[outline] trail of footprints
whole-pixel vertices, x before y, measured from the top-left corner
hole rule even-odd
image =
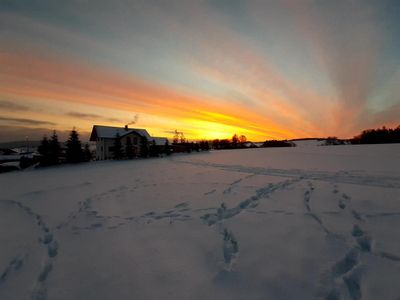
[[[98,229],[100,228],[115,229],[125,225],[129,222],[142,223],[149,224],[155,221],[165,219],[172,223],[176,221],[187,221],[193,219],[188,213],[191,209],[188,202],[183,202],[178,204],[172,209],[161,212],[151,211],[139,216],[121,216],[117,215],[109,216],[101,215],[98,211],[93,208],[93,202],[107,196],[111,193],[115,193],[119,189],[113,189],[99,195],[87,198],[87,199],[78,203],[78,209],[70,214],[65,222],[58,225],[56,229],[61,229],[66,226],[71,225],[74,234],[79,234],[79,231]],[[73,222],[77,223],[79,216],[85,216],[84,221],[92,220],[89,225],[83,225],[79,226],[70,224]],[[126,189],[128,188],[124,187],[122,188]]]
[[[99,220],[85,227],[71,226],[73,231],[94,229],[101,228],[107,220],[117,221],[114,225],[107,228],[114,229],[124,225],[126,221],[150,223],[157,220],[167,219],[171,223],[175,221],[184,221],[192,219],[190,213],[216,209],[216,213],[205,213],[200,217],[207,225],[211,226],[218,223],[221,228],[220,232],[223,241],[222,249],[225,267],[228,271],[232,270],[239,256],[239,244],[233,233],[223,226],[223,220],[232,218],[246,209],[251,209],[256,207],[261,199],[278,190],[300,181],[305,178],[294,178],[275,184],[271,184],[257,190],[255,195],[244,200],[234,207],[230,208],[223,202],[219,208],[192,210],[187,202],[178,203],[173,209],[158,213],[153,211],[144,214],[138,217],[102,216],[92,207],[92,201],[116,191],[115,189],[79,202],[78,208],[69,215],[66,221],[58,225],[55,229],[59,230],[70,225],[81,215]],[[351,232],[354,244],[342,259],[335,263],[330,273],[333,280],[333,287],[327,294],[324,300],[337,300],[341,299],[340,283],[345,286],[352,300],[361,300],[361,253],[370,253],[394,261],[400,261],[400,257],[387,253],[373,253],[373,239],[361,228],[360,223],[365,222],[365,218],[355,210],[350,210],[351,197],[340,191],[336,184],[331,192],[338,197],[338,208],[342,211],[349,210],[355,222]],[[47,299],[46,281],[53,268],[53,263],[59,251],[59,245],[53,234],[45,223],[40,215],[35,213],[28,207],[16,201],[11,201],[16,205],[34,218],[42,233],[42,237],[38,241],[46,248],[47,256],[39,273],[32,296],[32,300],[43,300]],[[319,216],[312,211],[311,204],[312,195],[315,189],[309,180],[303,198],[306,214],[315,220],[327,235],[338,236],[328,230]],[[20,255],[12,259],[4,271],[0,275],[0,288],[13,272],[17,272],[23,265],[26,255]],[[232,183],[223,194],[229,194],[232,188],[244,179],[240,179]],[[205,194],[215,193],[216,189]]]
[[[362,222],[363,220],[362,215],[355,210],[351,210],[351,214],[356,223],[353,224],[351,235],[355,243],[341,260],[335,263],[330,274],[334,280],[332,289],[325,298],[327,300],[337,300],[341,299],[341,292],[340,285],[344,284],[349,296],[353,300],[359,300],[362,298],[361,287],[362,265],[360,260],[362,252],[370,252],[372,247],[372,239],[365,233],[357,222]],[[351,197],[344,193],[340,193],[339,187],[335,184],[332,193],[338,197],[338,208],[343,211],[350,205]]]
[[[314,190],[314,188],[311,182],[309,181],[308,180],[307,185],[308,187],[304,193],[304,202],[307,212],[309,212],[311,211],[310,204],[311,195]]]
[[[138,217],[103,216],[98,213],[92,206],[92,201],[107,195],[111,192],[116,192],[113,190],[87,199],[78,203],[78,209],[70,214],[65,222],[58,225],[56,229],[61,229],[76,221],[79,216],[83,214],[87,217],[91,217],[100,220],[87,226],[80,227],[73,225],[71,227],[76,234],[80,230],[89,230],[103,227],[103,223],[109,220],[119,219],[122,221],[134,221],[138,223],[143,223],[148,224],[156,221],[165,219],[172,223],[176,221],[185,221],[193,219],[189,213],[197,212],[201,213],[208,210],[215,210],[215,207],[193,210],[191,209],[188,202],[183,202],[175,205],[173,209],[161,212],[150,211]],[[232,270],[239,254],[239,245],[232,232],[225,228],[220,231],[223,241],[223,253],[225,268],[227,270]],[[276,186],[270,185],[266,188],[258,190],[256,196],[250,198],[241,203],[234,211],[236,211],[230,216],[226,215],[227,208],[224,203],[217,210],[218,221],[228,217],[232,217],[244,209],[250,206],[264,196],[278,188],[284,187],[289,183],[285,182]],[[44,268],[39,278],[45,279],[53,267],[49,265]],[[242,179],[232,182],[227,190],[224,191],[224,194],[229,194],[232,187],[239,183]],[[109,226],[108,229],[114,229],[126,224],[121,222],[113,226]],[[204,214],[201,218],[205,220],[213,214]],[[210,226],[216,222],[205,222]],[[215,189],[207,194],[215,193]],[[37,300],[42,299],[37,297]]]
[[[311,196],[315,189],[311,181],[307,181],[307,188],[305,192],[303,197],[305,209],[306,209],[306,215],[313,219],[325,233],[326,234],[334,238],[338,239],[342,239],[342,237],[332,232],[326,227],[321,219],[317,214],[312,211],[311,206]]]
[[[283,189],[299,181],[299,179],[290,179],[274,184],[271,183],[264,187],[256,190],[256,194],[242,201],[237,205],[231,208],[228,208],[224,201],[215,213],[210,213],[204,214],[201,218],[207,225],[211,226],[224,220],[232,218],[240,213],[245,210],[257,207],[261,199],[268,197],[272,193],[280,189]]]
[[[337,185],[335,184],[332,192],[337,198],[337,205],[341,212],[348,210],[355,222],[350,233],[354,244],[342,259],[335,263],[331,271],[331,276],[333,284],[333,288],[326,294],[325,300],[338,300],[342,298],[340,286],[344,285],[351,300],[358,300],[362,298],[361,287],[362,268],[361,257],[362,253],[368,253],[387,259],[394,261],[400,261],[400,258],[395,255],[383,252],[374,252],[373,245],[374,241],[370,235],[363,230],[360,224],[366,220],[358,211],[349,209],[351,202],[351,197],[344,193],[341,193]],[[314,188],[311,182],[309,181],[303,197],[306,214],[315,220],[326,234],[344,241],[344,238],[330,231],[324,224],[320,217],[312,211],[311,204],[311,198]]]
[[[224,195],[230,194],[235,187],[242,181],[255,176],[255,174],[251,174],[244,177],[234,181],[228,185],[228,189],[227,187],[223,192]]]
[[[235,207],[229,208],[223,202],[219,208],[212,207],[194,210],[190,208],[188,202],[183,202],[175,205],[173,209],[161,212],[151,211],[137,217],[105,216],[100,215],[92,206],[92,202],[100,198],[119,191],[120,189],[114,189],[96,196],[91,197],[78,203],[78,209],[70,214],[67,218],[67,220],[56,227],[59,230],[70,225],[73,233],[77,234],[82,230],[91,230],[100,228],[104,228],[104,223],[111,220],[118,222],[115,224],[106,228],[111,229],[115,229],[126,224],[126,221],[131,221],[148,224],[155,221],[167,219],[171,224],[176,221],[186,221],[192,219],[191,213],[201,213],[208,210],[216,210],[216,213],[208,213],[204,214],[200,217],[207,225],[211,226],[217,223],[222,223],[224,219],[231,218],[240,213],[244,210],[254,208],[258,205],[260,199],[268,197],[270,193],[277,191],[275,190],[283,189],[300,180],[299,178],[285,180],[285,181],[274,184],[270,184],[265,187],[258,189],[254,195],[241,202]],[[231,270],[236,261],[239,254],[239,244],[232,232],[225,228],[221,232],[223,243],[223,255],[226,270]],[[87,226],[80,226],[72,225],[82,214],[87,217],[91,217],[99,221],[93,222]],[[253,173],[233,182],[229,186],[223,193],[225,195],[229,194],[232,188],[245,179],[254,176]],[[205,194],[206,195],[217,192],[213,190]],[[45,270],[51,270],[51,268],[45,268]]]
[[[269,184],[262,188],[258,189],[254,195],[244,200],[237,205],[231,208],[228,208],[225,202],[222,202],[216,213],[207,213],[200,217],[208,226],[212,226],[218,224],[220,228],[220,233],[223,239],[222,247],[225,269],[227,271],[232,271],[234,266],[236,263],[239,256],[239,244],[232,231],[228,230],[223,224],[225,219],[230,219],[241,213],[242,211],[254,208],[258,206],[260,200],[267,197],[272,193],[278,190],[283,189],[300,180],[298,179],[290,179],[285,181],[274,184]],[[242,181],[243,179],[230,183],[230,187]],[[247,175],[244,179],[248,178],[255,175]]]
[[[365,218],[354,209],[350,212],[355,222],[352,227],[351,234],[354,244],[343,258],[335,264],[332,270],[332,274],[333,278],[337,279],[337,278],[341,279],[347,289],[349,295],[352,300],[358,300],[362,298],[361,286],[362,268],[361,257],[362,253],[367,253],[394,261],[400,261],[400,258],[395,255],[383,252],[374,252],[373,245],[374,241],[370,235],[363,230],[360,224],[365,222]],[[344,193],[342,193],[339,198],[338,202],[338,206],[341,210],[345,210],[349,205],[351,201],[351,197]],[[336,280],[336,284],[336,285],[325,298],[327,300],[338,300],[342,297]],[[335,184],[333,192],[335,194],[340,194],[337,186]]]
[[[13,204],[30,216],[35,221],[41,232],[41,237],[39,237],[38,241],[46,250],[46,254],[44,260],[44,264],[36,280],[31,296],[32,300],[43,300],[47,299],[46,281],[53,267],[53,263],[59,251],[59,245],[53,234],[49,228],[45,223],[42,216],[32,211],[30,207],[24,205],[20,202],[12,200],[7,201]],[[4,271],[0,274],[0,286],[8,280],[12,273],[17,272],[22,268],[26,258],[27,258],[28,254],[20,255],[12,259]]]
[[[153,211],[146,213],[139,217],[147,221],[146,222],[146,223],[150,223],[155,220],[168,219],[170,223],[174,222],[175,221],[185,221],[190,220],[193,218],[191,216],[186,213],[191,210],[187,202],[183,202],[178,204],[172,209],[159,213]]]

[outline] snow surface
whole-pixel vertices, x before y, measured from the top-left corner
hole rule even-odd
[[[295,140],[290,142],[292,142],[298,147],[307,147],[322,146],[326,145],[326,140],[308,139],[310,140],[306,139],[308,140]]]
[[[400,145],[369,145],[358,146],[272,148],[220,151],[186,155],[175,155],[167,158],[127,161],[109,161],[0,174],[0,299],[303,299],[400,299]]]

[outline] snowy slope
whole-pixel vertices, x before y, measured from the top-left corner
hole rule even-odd
[[[0,174],[0,299],[291,299],[400,299],[400,242],[398,229],[400,225],[400,145],[357,146],[270,148],[226,151],[173,156],[169,158],[128,161],[112,161]]]
[[[308,140],[308,139],[306,140],[297,140],[291,141],[298,147],[311,147],[325,145],[326,141],[327,140],[322,140],[312,139]]]

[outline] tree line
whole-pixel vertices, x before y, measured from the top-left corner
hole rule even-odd
[[[238,136],[237,134],[234,134],[231,139],[215,139],[211,141],[212,148],[217,150],[230,149],[236,149],[247,148],[245,142],[246,144],[247,140],[246,136],[242,135]]]
[[[183,132],[178,132],[177,133],[173,139],[172,148],[174,152],[187,152],[189,153],[193,151],[199,152],[200,151],[207,151],[211,149],[219,150],[228,149],[235,149],[248,148],[246,145],[247,140],[246,136],[234,134],[231,139],[221,139],[207,140],[203,140],[196,142],[190,142],[184,138]]]
[[[205,140],[197,142],[190,142],[185,139],[182,133],[180,139],[174,138],[173,143],[170,145],[167,140],[164,146],[156,145],[154,141],[148,141],[145,136],[141,138],[140,149],[140,153],[135,153],[131,140],[127,140],[125,146],[122,145],[120,136],[115,136],[113,148],[113,158],[117,160],[122,159],[132,159],[138,157],[156,157],[178,152],[207,151],[211,149],[219,150],[228,149],[252,148],[257,146],[247,140],[246,136],[234,134],[231,139],[223,139]],[[40,156],[38,160],[40,166],[46,166],[55,165],[63,163],[76,163],[89,161],[93,159],[93,154],[90,150],[88,142],[84,146],[79,138],[79,134],[76,129],[72,129],[65,144],[62,147],[55,130],[50,137],[44,136],[38,149]],[[335,137],[329,137],[326,142],[327,145],[335,145],[347,143],[356,144],[371,144],[394,143],[400,143],[400,125],[395,128],[388,128],[368,129],[363,131],[358,135],[349,140],[341,140]],[[261,147],[291,147],[296,145],[286,140],[266,140]],[[27,167],[38,161],[25,157],[21,157],[21,168]]]
[[[398,127],[393,129],[384,127],[376,129],[369,129],[365,130],[359,135],[349,141],[353,144],[372,144],[395,143],[400,143],[400,124]]]
[[[87,142],[84,147],[83,147],[81,142],[79,138],[79,134],[74,128],[70,133],[68,139],[65,144],[65,147],[62,147],[58,139],[58,135],[54,129],[53,133],[50,138],[44,136],[38,149],[40,155],[39,160],[40,166],[45,166],[56,165],[62,163],[77,163],[82,162],[89,161],[94,157]]]

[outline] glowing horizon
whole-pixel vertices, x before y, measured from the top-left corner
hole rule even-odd
[[[33,2],[29,4],[11,3],[0,3],[0,125],[2,129],[0,141],[17,140],[16,136],[42,134],[54,129],[63,132],[75,127],[84,134],[90,132],[93,125],[123,126],[138,116],[135,127],[145,128],[153,135],[171,138],[173,130],[183,131],[189,140],[229,138],[234,134],[244,135],[250,140],[282,139],[336,136],[344,138],[352,137],[364,129],[383,126],[394,127],[400,125],[399,61],[400,40],[396,26],[396,11],[400,11],[400,5],[390,1],[357,1],[334,3],[316,3],[308,1],[275,1],[267,3],[260,1],[172,1],[167,5],[161,1],[147,2],[123,0],[112,6],[106,1],[73,1],[61,4],[50,1]]]

